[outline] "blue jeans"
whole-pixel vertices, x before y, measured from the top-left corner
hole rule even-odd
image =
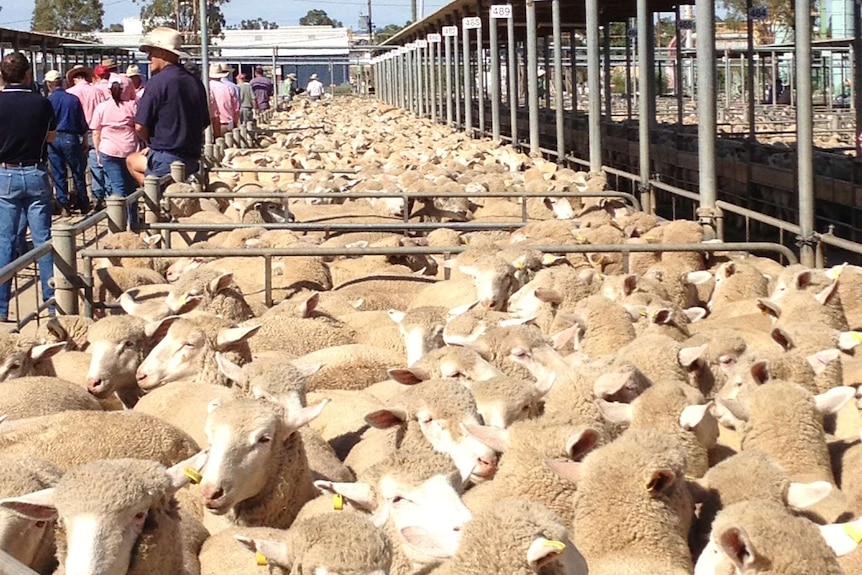
[[[103,166],[99,166],[97,161],[95,149],[89,149],[88,162],[91,174],[92,192],[93,197],[97,200],[103,200],[110,194],[111,190],[110,182]]]
[[[0,168],[0,267],[10,264],[24,247],[23,239],[28,225],[36,248],[51,239],[52,193],[47,171],[43,164],[35,167],[19,168]],[[53,256],[50,252],[38,260],[38,264],[43,301],[53,297],[54,291],[49,285],[49,281],[53,274]],[[11,280],[0,286],[0,317],[8,317],[11,284]]]
[[[176,155],[169,152],[150,149],[147,155],[147,168],[145,174],[148,175],[162,176],[170,174],[170,165],[175,161],[181,161],[185,166],[186,177],[199,171],[199,158],[184,158]]]
[[[112,191],[113,195],[118,195],[126,197],[133,193],[137,186],[126,165],[126,159],[121,157],[115,157],[104,154],[101,154],[102,167],[106,175]],[[130,208],[128,211],[128,219],[129,223],[137,223],[137,211]]]
[[[85,178],[86,160],[84,155],[80,136],[63,132],[58,132],[53,142],[48,145],[48,152],[54,183],[55,194],[59,203],[69,207],[69,202],[66,172],[67,164],[71,171],[77,193],[76,206],[81,210],[89,207]]]

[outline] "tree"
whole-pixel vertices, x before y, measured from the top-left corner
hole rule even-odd
[[[336,28],[343,27],[342,23],[339,21],[331,19],[324,10],[312,9],[304,16],[300,18],[299,25],[304,26],[330,26]]]
[[[242,20],[239,26],[234,25],[227,28],[237,30],[271,30],[276,29],[279,27],[277,23],[264,20],[261,18],[255,18],[257,19]]]
[[[182,33],[186,43],[196,43],[200,41],[199,35],[198,0],[133,0],[141,6],[140,16],[143,23],[145,32],[159,26],[167,26],[174,27]],[[211,37],[221,36],[226,22],[220,6],[229,0],[209,0],[207,6],[207,15],[208,31]]]
[[[120,33],[124,32],[124,26],[119,23],[112,23],[108,27],[102,28],[101,32],[114,33]]]
[[[794,14],[793,3],[788,0],[758,0],[754,2],[754,7],[765,7],[767,11],[767,18],[754,21],[754,31],[755,45],[768,44],[775,42],[775,34],[779,28],[794,29]],[[735,19],[741,21],[744,29],[747,15],[746,0],[721,0],[722,7],[728,11],[728,19]],[[810,9],[815,9],[820,3],[816,0],[811,0]]]
[[[83,33],[97,31],[103,27],[102,19],[104,15],[104,11],[101,0],[36,0],[31,21],[31,29],[35,31],[62,33]]]
[[[402,26],[395,24],[390,24],[380,29],[375,31],[374,38],[377,43],[381,43],[387,40],[408,26],[412,22],[408,21]]]

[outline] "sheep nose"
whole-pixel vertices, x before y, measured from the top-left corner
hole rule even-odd
[[[88,392],[94,395],[101,391],[103,384],[102,380],[98,379],[87,379],[87,386]]]
[[[484,300],[483,299],[482,304],[485,309],[494,309],[496,306],[496,301],[492,299],[488,300]]]
[[[146,373],[142,372],[140,370],[136,372],[136,380],[140,383],[146,380],[148,376],[147,375]]]
[[[201,488],[201,493],[205,501],[205,505],[208,507],[212,507],[214,503],[224,495],[224,489],[220,487],[209,485],[203,485]]]

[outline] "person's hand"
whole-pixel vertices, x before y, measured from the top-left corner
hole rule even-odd
[[[103,167],[100,153],[97,150],[96,155],[96,160],[97,164],[99,167]]]

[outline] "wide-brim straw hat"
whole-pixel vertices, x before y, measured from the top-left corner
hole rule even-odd
[[[139,67],[136,65],[131,65],[127,67],[125,75],[130,78],[134,76],[136,76],[140,77],[141,75]]]
[[[55,82],[62,77],[57,70],[51,70],[46,73],[44,77],[44,81],[49,82]]]
[[[102,60],[100,64],[106,68],[110,70],[111,69],[117,68],[117,64],[114,59],[110,58],[106,58]]]
[[[290,74],[287,74],[287,77],[296,80],[294,79],[298,79],[297,78],[296,74],[292,73],[288,73]]]
[[[86,66],[79,64],[73,67],[67,71],[66,76],[67,81],[70,85],[74,85],[74,78],[79,76],[84,75],[87,82],[92,82],[93,76],[93,70]]]
[[[183,40],[181,35],[177,30],[166,27],[156,27],[145,35],[139,49],[142,52],[148,52],[153,48],[158,48],[174,54],[182,58],[187,58],[190,56],[181,50]]]
[[[227,76],[230,72],[221,64],[216,63],[209,66],[209,78],[223,78]]]

